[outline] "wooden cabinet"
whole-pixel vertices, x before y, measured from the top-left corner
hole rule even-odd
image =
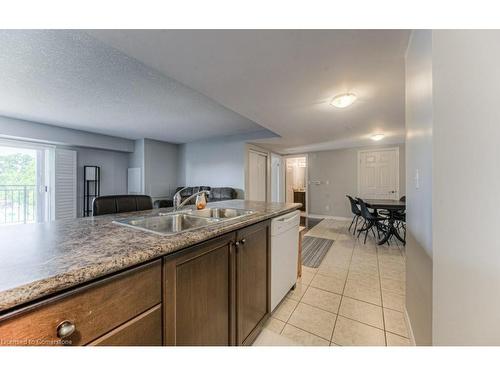
[[[159,304],[120,326],[89,344],[89,346],[162,346],[162,306]]]
[[[260,331],[265,320],[269,316],[270,302],[270,269],[269,222],[257,224],[190,248],[175,256],[167,256],[164,261],[165,345],[246,345],[251,344]]]
[[[306,195],[305,191],[294,191],[293,195],[294,197],[294,203],[301,203],[302,205],[302,207],[300,209],[300,210],[305,212],[306,210]]]
[[[188,249],[177,255],[165,258],[164,267],[165,331],[165,345],[232,345],[234,335],[232,311],[231,312],[234,272],[234,265],[233,255],[235,234],[232,233]]]
[[[237,345],[251,344],[260,331],[265,320],[267,319],[270,312],[270,256],[269,233],[269,225],[267,221],[244,229],[237,232],[236,261],[237,266],[236,279],[236,297]]]
[[[256,337],[270,313],[270,235],[269,220],[227,234],[123,272],[48,298],[0,316],[0,345],[198,345],[250,345]]]
[[[0,338],[4,339],[3,345],[83,345],[87,344],[140,314],[161,302],[161,261],[155,261],[150,263],[105,279],[67,293],[48,299],[0,319]],[[66,335],[60,335],[63,329],[74,333]]]

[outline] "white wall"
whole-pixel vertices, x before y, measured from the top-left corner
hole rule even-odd
[[[197,186],[202,185],[214,187],[231,187],[237,189],[239,193],[239,197],[243,197],[243,193],[245,186],[245,141],[223,138],[219,139],[188,143],[179,146],[180,151],[179,162],[179,184],[185,186]]]
[[[127,194],[127,183],[128,153],[93,149],[87,148],[70,148],[77,151],[77,212],[78,216],[82,216],[83,212],[83,196],[84,192],[83,171],[83,166],[88,165],[100,166],[101,176],[101,195],[106,195]]]
[[[500,204],[500,127],[499,123],[500,115],[500,31],[451,31],[439,30],[433,32],[433,58],[434,146],[433,205],[434,317],[433,340],[436,345],[500,345],[500,248],[498,236],[498,208]]]
[[[154,199],[171,198],[175,192],[176,187],[179,185],[178,180],[178,160],[179,146],[175,144],[147,139],[144,139],[144,180],[145,194],[152,196]]]
[[[432,133],[433,128],[432,113],[432,30],[417,30],[412,33],[406,55],[406,200],[407,204],[406,283],[406,306],[416,343],[420,345],[430,345],[432,341],[432,194]],[[419,177],[418,186],[415,178],[418,170]]]
[[[171,198],[175,192],[175,188],[180,185],[179,178],[179,169],[181,168],[179,158],[180,154],[179,145],[165,142],[148,139],[140,139],[135,141],[135,149],[133,153],[129,154],[128,168],[141,168],[141,179],[142,193],[149,195],[155,200],[160,199]]]
[[[308,154],[308,175],[309,181],[320,181],[324,182],[329,181],[328,185],[324,183],[317,185],[309,184],[308,213],[310,214],[343,217],[352,217],[349,203],[345,194],[356,196],[358,191],[357,180],[358,151],[366,148],[364,148],[356,148],[342,149],[327,151],[313,152]],[[386,145],[369,147],[370,149],[383,148],[397,146],[400,148],[399,152],[400,196],[405,195],[405,147],[402,143],[401,145]]]

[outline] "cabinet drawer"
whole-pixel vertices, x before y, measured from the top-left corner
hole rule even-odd
[[[136,268],[84,287],[44,301],[18,314],[13,313],[11,317],[4,320],[0,318],[0,345],[85,345],[133,318],[161,302],[161,260]],[[65,320],[76,327],[74,333],[62,340],[58,336],[58,328]]]
[[[92,346],[162,346],[162,315],[161,304],[160,304],[134,318],[101,337],[89,344]]]

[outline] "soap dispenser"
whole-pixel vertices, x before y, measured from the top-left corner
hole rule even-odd
[[[203,194],[199,194],[196,199],[196,208],[199,210],[203,209],[206,207],[207,203],[205,193],[201,193]]]

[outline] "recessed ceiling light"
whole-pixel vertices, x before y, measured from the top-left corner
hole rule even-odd
[[[375,134],[369,137],[371,138],[371,139],[375,141],[378,141],[383,139],[384,138],[384,134]]]
[[[344,93],[346,94],[341,94],[334,97],[331,102],[330,104],[338,108],[343,108],[347,107],[353,103],[357,99],[355,94],[351,93]]]

